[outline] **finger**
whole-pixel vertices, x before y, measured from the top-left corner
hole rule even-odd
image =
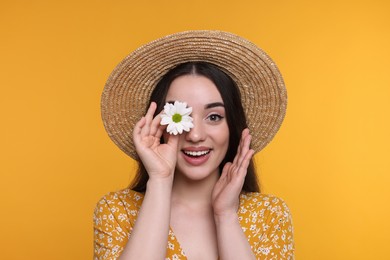
[[[242,148],[244,144],[244,141],[246,137],[249,133],[249,129],[247,128],[245,128],[242,132],[239,144],[237,148],[237,152],[235,157],[233,161],[233,164],[237,165],[238,163],[239,165],[239,159],[241,156],[242,152]]]
[[[152,102],[149,107],[147,112],[145,116],[145,124],[141,131],[141,136],[144,137],[150,134],[150,126],[152,119],[153,121],[153,116],[156,109],[156,103],[154,102]]]
[[[133,139],[136,146],[139,142],[142,129],[142,128],[145,124],[145,117],[142,117],[136,124],[134,127],[133,134]]]
[[[250,149],[246,154],[241,164],[237,175],[243,177],[241,178],[245,178],[249,164],[255,152],[253,149]]]
[[[179,140],[180,135],[166,135],[168,136],[166,142],[169,146],[174,147],[176,149],[178,148]]]
[[[241,146],[242,139],[241,137],[239,144],[237,148],[236,154],[233,160],[233,163],[234,165],[237,164],[238,158],[240,156]]]
[[[157,138],[162,138],[160,137],[164,134],[163,133],[167,126],[165,124],[164,126],[160,125],[157,129],[157,133],[156,131],[155,136]]]
[[[230,163],[226,163],[223,168],[221,175],[216,184],[216,186],[219,190],[226,185],[227,179],[228,174],[231,163],[229,162]]]
[[[234,176],[236,171],[237,171],[237,166],[235,164],[231,163],[230,164],[229,166],[228,164],[227,174],[226,172],[226,177],[225,177],[227,182],[230,183],[232,180]]]
[[[224,165],[220,178],[218,180],[218,186],[220,190],[224,189],[230,182],[231,180],[231,169],[232,163],[229,162]]]
[[[238,153],[240,153],[247,137],[249,134],[249,129],[247,128],[245,128],[242,132],[239,145],[238,149]]]
[[[245,138],[244,137],[243,143],[241,147],[240,155],[237,162],[237,166],[240,167],[244,160],[246,155],[249,150],[251,139],[251,135],[248,134]]]
[[[156,136],[156,132],[157,133],[160,126],[161,118],[161,113],[160,113],[154,117],[151,123],[150,130],[150,135],[155,136]]]
[[[248,136],[250,136],[249,131],[249,129],[247,128],[245,128],[242,133],[241,139],[240,142],[240,149],[242,149],[245,145],[247,141]]]
[[[238,193],[240,193],[244,183],[245,182],[246,170],[242,171],[243,170],[238,169],[231,163],[226,163],[223,169],[223,173],[221,177],[224,176],[223,182],[222,182],[224,186],[225,186],[229,185],[232,189]],[[251,156],[252,155],[248,154],[248,166],[250,160]],[[238,174],[236,172],[236,171],[240,172],[241,171],[244,173]]]
[[[220,179],[225,179],[227,177],[228,171],[229,171],[232,164],[231,162],[228,162],[224,165],[221,176],[220,175]]]

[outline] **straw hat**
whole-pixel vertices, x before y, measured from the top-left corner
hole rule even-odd
[[[133,126],[145,113],[148,105],[151,92],[164,74],[179,64],[192,61],[202,61],[211,63],[218,66],[235,81],[241,92],[241,98],[252,138],[251,147],[257,152],[264,148],[272,139],[278,130],[285,115],[287,100],[287,95],[283,79],[276,65],[266,53],[251,42],[234,34],[218,31],[187,31],[166,36],[142,46],[127,56],[111,73],[103,91],[101,102],[102,117],[106,131],[110,137],[119,148],[132,158],[137,158],[132,137]]]

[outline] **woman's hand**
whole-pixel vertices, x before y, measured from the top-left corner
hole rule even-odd
[[[154,119],[153,117],[157,106],[155,102],[152,102],[145,116],[140,119],[135,126],[133,133],[133,138],[136,150],[137,153],[145,167],[150,179],[157,178],[162,178],[173,177],[174,170],[176,165],[178,144],[179,137],[173,135],[169,136],[167,143],[163,144],[160,143],[160,139],[164,131],[165,127],[160,125],[161,118],[158,114]]]
[[[222,217],[226,215],[236,214],[239,206],[239,196],[242,189],[250,160],[254,154],[254,150],[250,149],[251,136],[249,133],[249,129],[244,129],[241,138],[237,151],[237,153],[232,163],[230,162],[226,163],[222,171],[221,176],[215,185],[212,194],[212,204],[215,217]]]

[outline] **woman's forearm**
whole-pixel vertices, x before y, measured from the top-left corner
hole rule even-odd
[[[218,246],[219,253],[220,259],[225,260],[234,260],[238,259],[247,260],[256,260],[255,256],[252,251],[247,239],[240,225],[237,214],[232,214],[228,215],[220,216],[215,216],[215,220],[217,232]]]
[[[143,259],[148,260],[165,259],[170,220],[171,200],[172,180],[165,179],[167,180],[149,180],[147,186],[143,202],[133,229],[130,235],[129,240],[125,248],[120,257],[121,260]]]

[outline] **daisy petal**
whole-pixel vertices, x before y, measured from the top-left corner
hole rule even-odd
[[[176,122],[175,127],[180,134],[182,134],[183,130],[183,124],[181,123],[177,123]]]
[[[171,117],[169,117],[165,115],[161,115],[161,119],[162,117],[160,124],[162,125],[166,125],[172,122]]]

